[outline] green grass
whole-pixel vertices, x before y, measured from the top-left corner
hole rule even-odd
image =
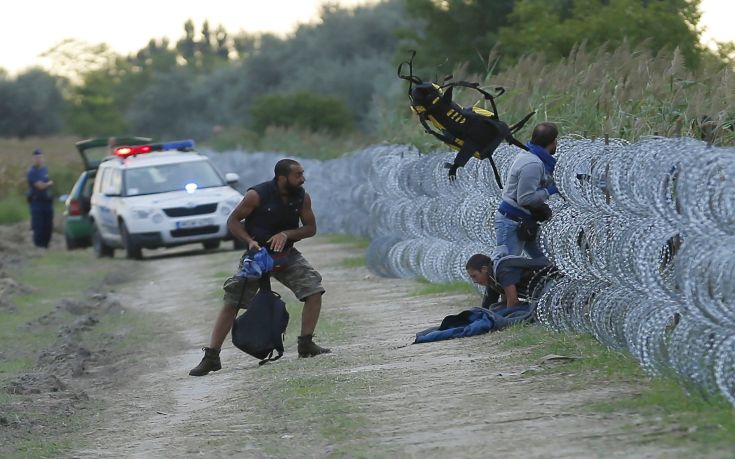
[[[41,257],[35,258],[19,271],[11,274],[18,283],[34,289],[31,293],[16,296],[13,300],[17,307],[15,311],[0,311],[0,349],[12,349],[17,347],[25,351],[21,356],[50,345],[56,338],[55,331],[59,324],[54,322],[44,326],[34,326],[30,331],[24,325],[54,310],[55,305],[63,298],[76,299],[81,298],[87,288],[99,285],[107,273],[114,269],[119,269],[127,263],[121,260],[99,260],[92,262],[92,251],[48,251]]]
[[[660,427],[661,431],[674,432],[664,437],[668,441],[675,444],[690,442],[708,451],[726,447],[735,448],[735,409],[721,396],[707,398],[694,389],[688,394],[679,381],[670,375],[652,377],[646,374],[638,362],[626,353],[609,349],[587,334],[556,333],[539,326],[513,326],[503,331],[499,350],[523,349],[516,357],[531,365],[537,364],[540,358],[552,354],[580,358],[563,364],[553,364],[538,370],[537,375],[565,373],[574,375],[569,389],[582,389],[595,382],[633,383],[644,387],[640,393],[601,403],[592,404],[584,408],[595,412],[616,413],[625,412],[642,415],[648,422]],[[686,432],[679,436],[676,432]]]
[[[316,329],[315,334],[318,338],[315,341],[319,342],[330,343],[347,339],[348,324],[338,316],[330,311],[326,311],[322,309]],[[295,299],[291,300],[286,299],[286,304],[289,315],[289,324],[286,332],[285,345],[296,342],[301,330],[301,317],[304,304]]]
[[[670,441],[675,444],[690,442],[701,446],[703,451],[712,451],[728,447],[735,448],[735,409],[721,396],[706,398],[696,391],[689,393],[672,377],[664,376],[653,378],[650,384],[642,393],[617,400],[591,405],[587,408],[598,412],[615,413],[627,412],[640,414],[663,425],[679,427],[686,435],[671,436]]]
[[[14,194],[0,198],[0,224],[10,224],[20,222],[29,219],[30,216],[28,206],[24,196]]]
[[[343,259],[340,263],[340,266],[344,268],[353,268],[364,267],[366,264],[366,260],[364,255],[362,256],[351,257]]]
[[[62,439],[53,440],[40,436],[30,437],[19,442],[14,445],[14,451],[5,452],[0,449],[3,454],[2,458],[9,459],[26,459],[31,457],[36,458],[41,458],[62,457],[64,452],[70,450],[73,445],[71,441]],[[48,421],[55,422],[58,416],[52,416]]]
[[[55,310],[55,305],[63,299],[81,299],[89,294],[89,289],[98,287],[107,274],[130,268],[129,260],[94,260],[91,251],[48,251],[41,256],[29,259],[22,267],[10,270],[9,274],[22,285],[34,290],[30,293],[16,295],[13,300],[17,307],[14,311],[0,311],[0,346],[6,358],[0,364],[0,386],[35,368],[38,353],[56,341],[58,328],[78,318],[67,312],[57,312],[48,324],[39,323],[37,319]],[[0,431],[0,457],[59,457],[73,445],[70,436],[89,422],[82,414],[95,402],[75,402],[75,414],[56,413],[48,406],[36,403],[37,395],[19,395],[1,394],[0,399],[0,414],[11,422],[20,421],[27,425],[34,425],[33,430],[23,429]],[[137,349],[146,338],[154,336],[156,324],[141,315],[127,311],[123,313],[98,315],[99,324],[80,335],[80,345],[94,351],[103,347],[113,355]]]
[[[333,442],[341,442],[355,437],[359,431],[367,427],[368,423],[367,419],[359,414],[354,414],[356,410],[345,400],[345,394],[368,389],[366,385],[360,384],[361,380],[334,376],[327,377],[302,375],[288,380],[282,390],[287,407],[299,418],[316,420],[321,436]],[[298,416],[302,411],[304,416]]]
[[[370,239],[363,237],[346,234],[336,233],[332,233],[324,236],[327,242],[335,244],[342,244],[351,245],[358,248],[367,248],[370,244]]]
[[[416,282],[420,284],[419,287],[412,292],[412,296],[444,295],[459,294],[472,294],[477,292],[469,283],[459,281],[448,283],[432,283],[423,278],[417,278]]]
[[[216,280],[221,280],[223,283],[225,279],[226,279],[232,276],[233,276],[234,272],[221,270],[222,271],[218,271],[212,275],[212,278]]]

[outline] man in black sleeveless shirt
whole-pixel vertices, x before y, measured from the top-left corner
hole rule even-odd
[[[249,189],[240,203],[228,218],[228,228],[234,236],[247,243],[249,250],[258,250],[263,246],[267,247],[274,257],[288,256],[286,268],[273,272],[272,276],[291,290],[304,305],[302,316],[301,334],[298,338],[298,357],[309,357],[331,352],[315,344],[312,339],[321,309],[321,296],[325,291],[321,284],[321,276],[292,245],[296,242],[314,236],[316,232],[316,218],[311,206],[311,196],[302,188],[305,181],[303,167],[295,160],[283,159],[275,165],[275,179],[255,186]],[[199,376],[221,369],[220,348],[231,328],[239,308],[248,304],[258,291],[258,280],[232,276],[224,282],[224,304],[217,318],[211,335],[209,347],[204,347],[205,355],[199,365],[190,371],[190,375]],[[242,269],[243,255],[238,271]],[[245,227],[240,223],[245,219]]]

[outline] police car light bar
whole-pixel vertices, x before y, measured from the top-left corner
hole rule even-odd
[[[115,155],[121,158],[126,158],[130,156],[134,156],[140,154],[149,153],[155,151],[179,150],[182,151],[189,150],[194,148],[194,140],[179,140],[177,141],[173,141],[161,143],[133,146],[125,146],[117,147],[114,151]]]

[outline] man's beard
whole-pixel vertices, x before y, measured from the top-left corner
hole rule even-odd
[[[289,195],[297,195],[302,188],[303,188],[302,184],[297,185],[293,185],[287,181],[286,186],[286,190]]]

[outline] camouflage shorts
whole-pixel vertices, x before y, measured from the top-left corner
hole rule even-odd
[[[272,273],[271,276],[293,292],[296,297],[301,301],[314,294],[322,294],[326,291],[321,285],[322,277],[308,262],[298,250],[292,248],[290,252],[288,266],[281,271]],[[225,304],[241,308],[248,304],[258,291],[259,287],[259,279],[245,279],[233,276],[227,279],[223,284],[224,295],[223,299]],[[242,257],[238,269],[241,270]]]

